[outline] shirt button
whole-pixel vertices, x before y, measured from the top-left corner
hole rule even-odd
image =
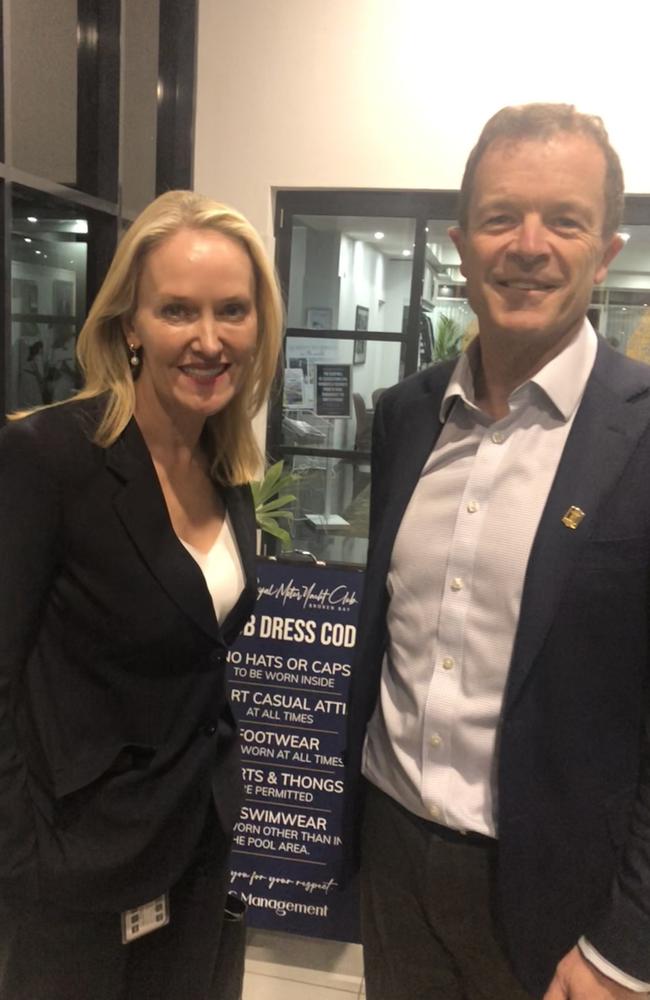
[[[447,656],[442,659],[442,665],[445,670],[449,670],[453,669],[454,665],[454,661],[452,657]]]
[[[476,500],[471,500],[467,505],[467,510],[470,514],[479,511],[479,504]]]
[[[434,820],[440,818],[441,812],[440,807],[435,804],[431,804],[429,807],[429,813]]]
[[[452,591],[460,591],[463,587],[463,583],[462,578],[458,577],[454,577],[451,582],[450,586]]]
[[[506,436],[502,432],[498,431],[492,432],[491,438],[492,442],[496,444],[500,444],[504,442]]]
[[[442,737],[437,733],[433,733],[430,738],[430,742],[432,747],[437,748],[441,746],[442,742]]]

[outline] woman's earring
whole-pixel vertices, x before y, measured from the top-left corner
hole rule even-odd
[[[141,360],[139,355],[138,350],[134,344],[130,343],[128,347],[130,354],[129,360],[131,367],[135,369],[139,367]]]

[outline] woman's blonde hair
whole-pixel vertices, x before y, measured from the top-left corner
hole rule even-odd
[[[275,376],[281,345],[283,318],[282,302],[277,280],[259,235],[248,221],[235,210],[192,191],[174,190],[161,195],[142,211],[121,239],[107,274],[80,333],[77,343],[77,357],[84,376],[84,386],[74,399],[92,398],[107,393],[107,406],[95,435],[95,443],[107,448],[118,438],[133,415],[135,406],[134,382],[123,329],[135,312],[139,279],[147,252],[182,229],[211,229],[235,239],[247,252],[252,264],[255,280],[258,335],[255,354],[239,391],[224,410],[208,418],[204,437],[214,479],[235,485],[250,481],[259,470],[262,459],[252,428],[252,419],[266,400]]]

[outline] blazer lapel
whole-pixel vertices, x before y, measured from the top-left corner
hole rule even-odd
[[[439,417],[440,403],[455,365],[451,364],[431,371],[436,376],[429,384],[429,391],[420,397],[405,404],[400,419],[392,423],[393,434],[389,431],[385,444],[387,454],[394,457],[392,461],[379,459],[385,480],[383,484],[382,498],[386,505],[386,512],[382,519],[376,546],[378,557],[388,563],[396,535],[424,465],[442,429]]]
[[[123,484],[114,499],[114,506],[135,547],[155,578],[178,607],[216,642],[222,643],[221,631],[214,612],[214,608],[201,570],[183,546],[173,530],[152,460],[135,420],[132,419],[118,441],[107,450],[106,465]]]
[[[248,486],[222,488],[222,495],[228,512],[239,551],[245,578],[244,588],[238,600],[226,617],[222,625],[223,634],[228,642],[238,633],[242,625],[242,616],[248,617],[257,594],[256,537],[256,524],[250,490]]]
[[[566,578],[579,560],[581,551],[593,531],[600,502],[617,483],[639,437],[650,421],[650,390],[645,372],[634,367],[601,343],[595,364],[564,450],[531,551],[525,580],[517,632],[506,692],[505,706],[508,710],[515,701],[559,608],[559,603]],[[570,530],[561,519],[572,505],[579,508],[586,514],[578,529]]]

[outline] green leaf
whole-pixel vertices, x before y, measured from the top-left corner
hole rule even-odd
[[[251,482],[251,487],[258,527],[264,532],[280,540],[284,549],[291,545],[291,538],[288,532],[278,524],[278,518],[290,523],[295,519],[293,512],[285,508],[296,501],[296,497],[292,491],[298,479],[292,472],[284,472],[284,462],[280,460],[272,465],[267,471],[262,482]]]
[[[258,484],[259,488],[259,498],[262,503],[278,492],[278,484],[282,476],[284,464],[282,459],[270,467],[267,471],[262,482]]]
[[[451,317],[443,314],[439,318],[436,327],[434,347],[434,354],[435,360],[447,360],[456,357],[460,352],[460,345],[462,338],[462,331],[458,322]]]
[[[276,509],[284,507],[296,500],[296,496],[292,494],[286,494],[265,502],[259,509],[262,513],[266,513]]]
[[[285,548],[291,544],[291,538],[289,534],[285,529],[280,527],[274,519],[261,518],[258,522],[261,530],[279,539]]]
[[[278,511],[274,511],[271,516],[274,519],[283,518],[281,519],[286,519],[289,521],[294,521],[294,514],[292,511],[284,510],[280,510]]]

